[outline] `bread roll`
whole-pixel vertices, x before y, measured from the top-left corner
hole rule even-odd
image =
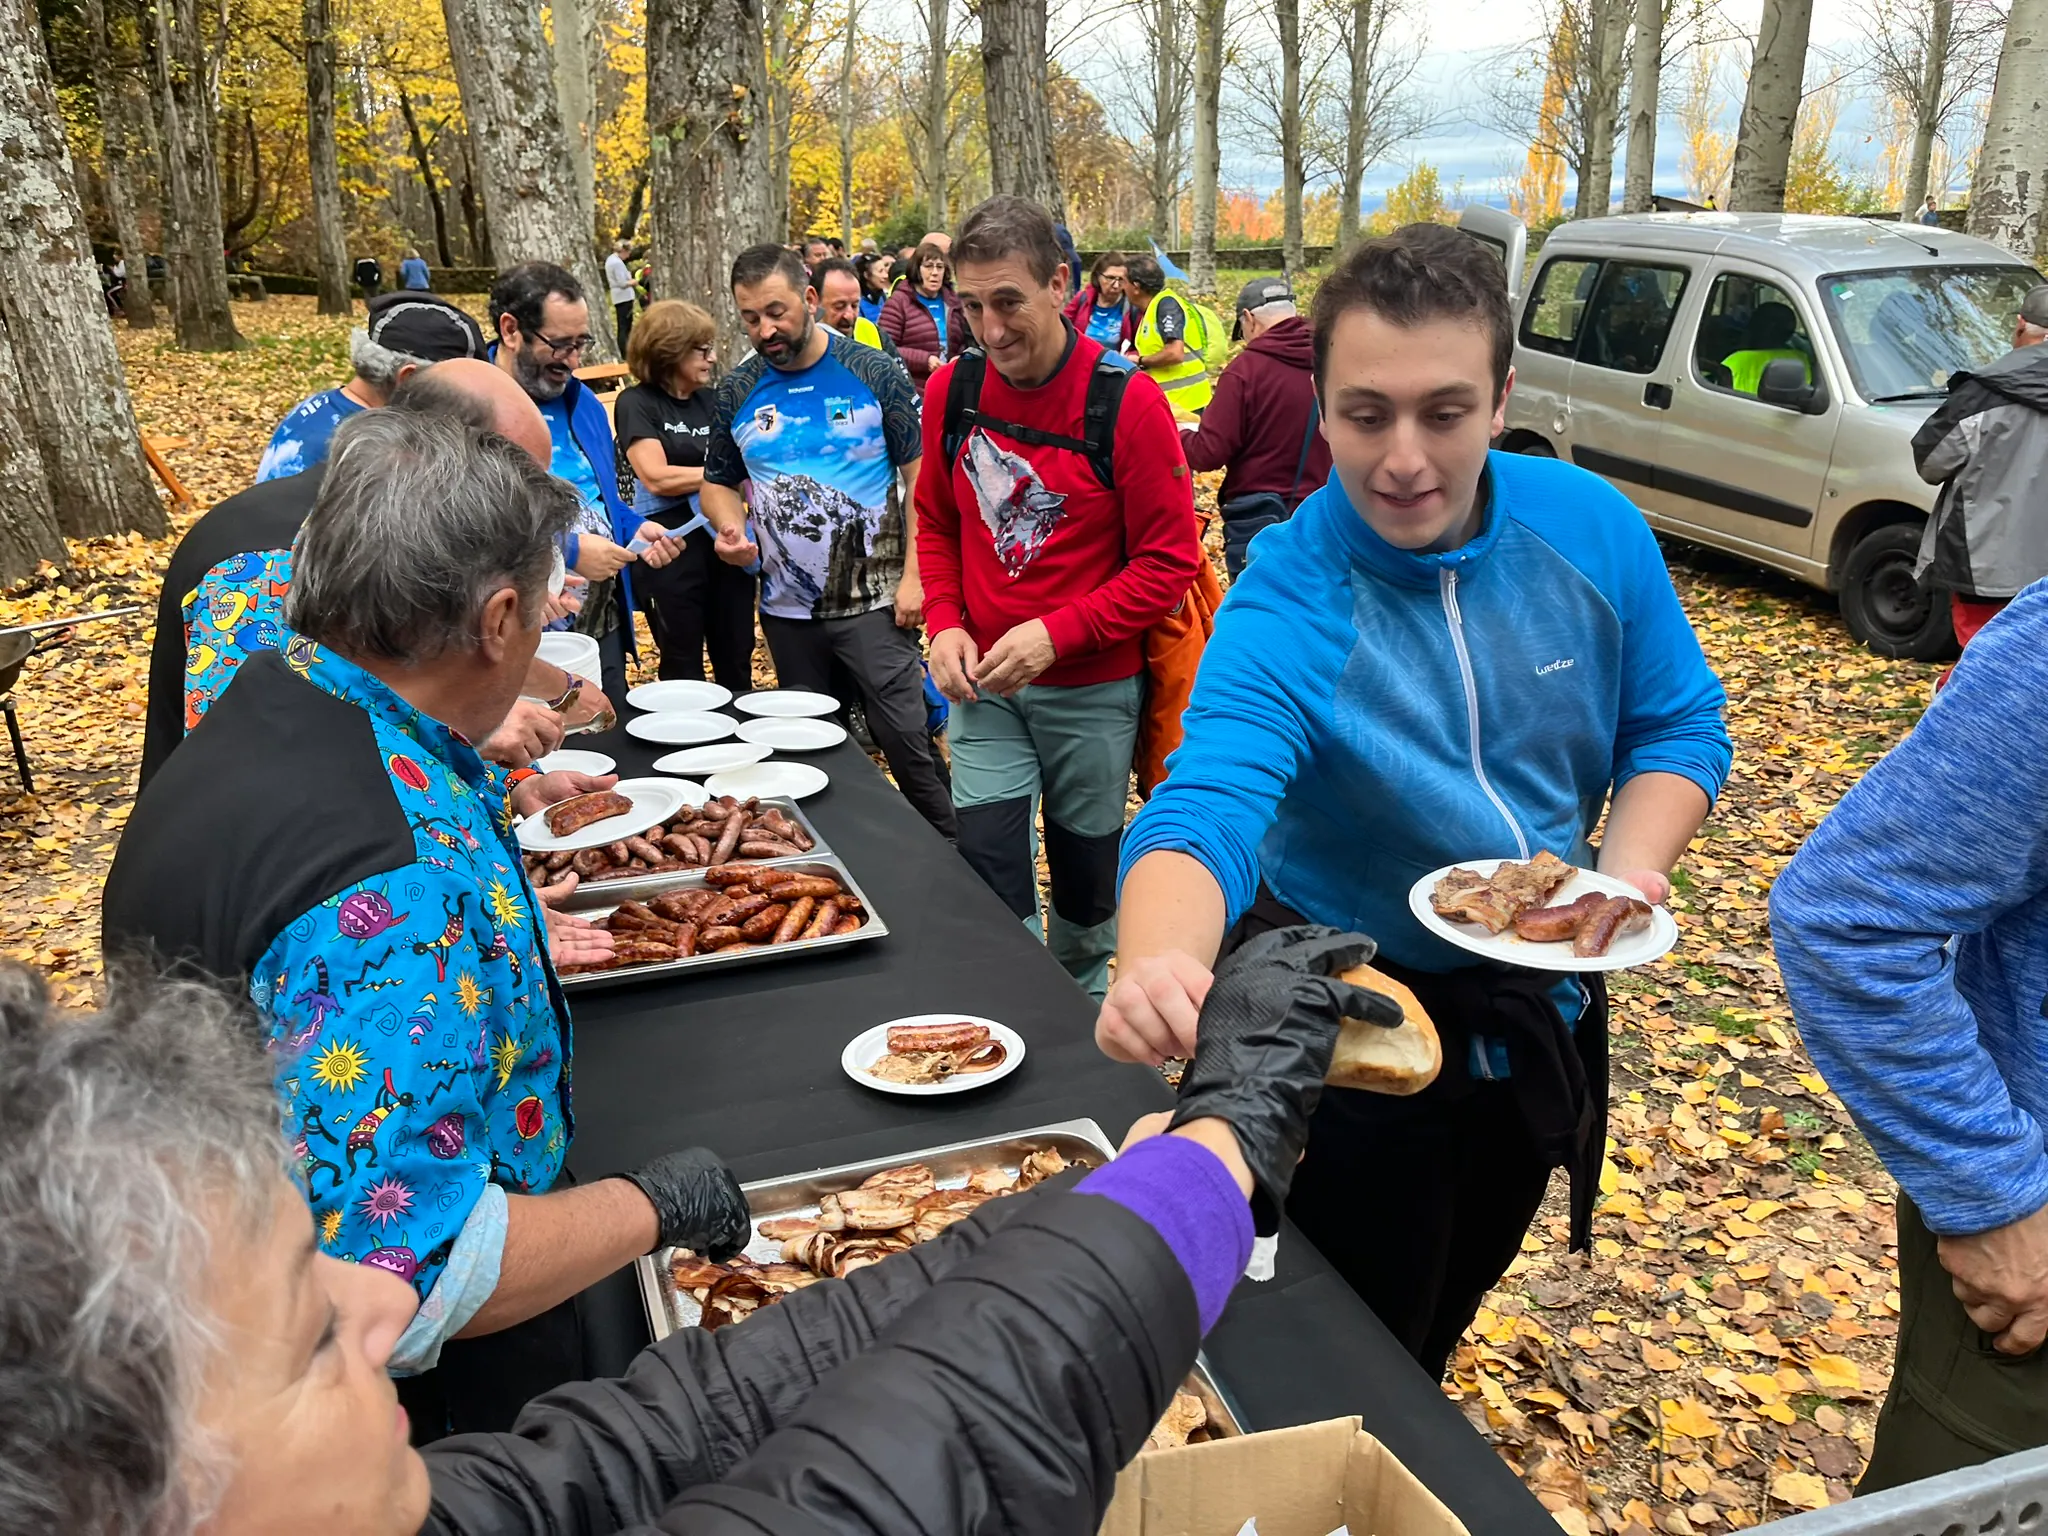
[[[1442,1061],[1441,1045],[1434,1025],[1411,990],[1367,964],[1340,973],[1340,980],[1388,995],[1400,1003],[1405,1017],[1401,1025],[1392,1029],[1346,1018],[1342,1023],[1336,1049],[1325,1080],[1328,1085],[1403,1096],[1421,1091],[1437,1077]]]

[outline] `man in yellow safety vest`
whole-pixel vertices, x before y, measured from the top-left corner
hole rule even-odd
[[[855,341],[884,352],[903,366],[898,349],[861,310],[862,287],[857,269],[849,259],[834,257],[820,262],[812,273],[812,285],[817,295],[819,318],[828,326]]]
[[[1129,262],[1127,284],[1142,315],[1134,340],[1137,363],[1162,387],[1175,411],[1200,414],[1213,395],[1213,380],[1204,357],[1221,346],[1224,337],[1202,306],[1166,291],[1164,273],[1155,257],[1140,255]]]

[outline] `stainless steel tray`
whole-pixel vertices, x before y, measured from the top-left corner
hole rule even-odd
[[[887,936],[888,926],[844,863],[836,856],[758,861],[800,874],[831,875],[861,902],[868,920],[853,933],[727,952],[718,952],[676,960],[564,975],[559,980],[566,991],[667,978],[709,968],[728,968],[776,961],[852,945]],[[582,916],[611,910],[629,897],[615,890],[617,884],[592,887],[588,894],[580,887],[572,896],[569,909]],[[696,870],[674,878],[657,893],[705,886],[705,871]]]
[[[702,881],[703,868],[647,873],[631,878],[583,882],[571,898],[570,906],[614,906],[626,900],[646,901],[649,897]],[[779,797],[760,797],[761,806],[772,806],[791,818],[814,840],[815,847],[807,854],[761,859],[735,858],[729,863],[766,866],[782,866],[835,857],[826,840],[795,801]]]
[[[822,1195],[851,1188],[875,1173],[917,1162],[930,1168],[941,1186],[962,1184],[971,1172],[993,1165],[1014,1171],[1024,1154],[1052,1147],[1071,1161],[1083,1159],[1098,1166],[1114,1157],[1114,1146],[1094,1119],[1082,1118],[1008,1134],[752,1182],[742,1186],[756,1221],[814,1212]],[[697,1326],[701,1312],[695,1297],[677,1292],[669,1268],[674,1249],[665,1248],[637,1260],[635,1265],[652,1337],[659,1341],[680,1329]],[[1186,1386],[1205,1403],[1212,1434],[1231,1436],[1243,1434],[1243,1418],[1200,1354]],[[745,1252],[763,1263],[780,1257],[781,1244],[756,1237]]]

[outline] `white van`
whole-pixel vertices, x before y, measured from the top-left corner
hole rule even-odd
[[[2008,351],[2021,298],[2043,277],[1994,244],[1937,228],[1847,217],[1704,213],[1619,216],[1569,223],[1552,231],[1516,308],[1515,386],[1508,403],[1503,448],[1566,458],[1605,476],[1633,500],[1658,532],[1732,553],[1836,593],[1851,633],[1880,654],[1932,661],[1955,646],[1946,595],[1920,588],[1911,571],[1936,490],[1915,473],[1909,442],[1958,370],[1978,368]],[[1500,251],[1516,220],[1487,208],[1472,232]]]

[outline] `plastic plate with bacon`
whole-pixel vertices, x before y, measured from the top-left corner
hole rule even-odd
[[[999,1080],[1015,1070],[1025,1054],[1025,1041],[1013,1030],[990,1019],[958,1014],[929,1014],[903,1018],[870,1028],[850,1041],[842,1053],[842,1068],[857,1082],[884,1092],[921,1096],[964,1092]]]

